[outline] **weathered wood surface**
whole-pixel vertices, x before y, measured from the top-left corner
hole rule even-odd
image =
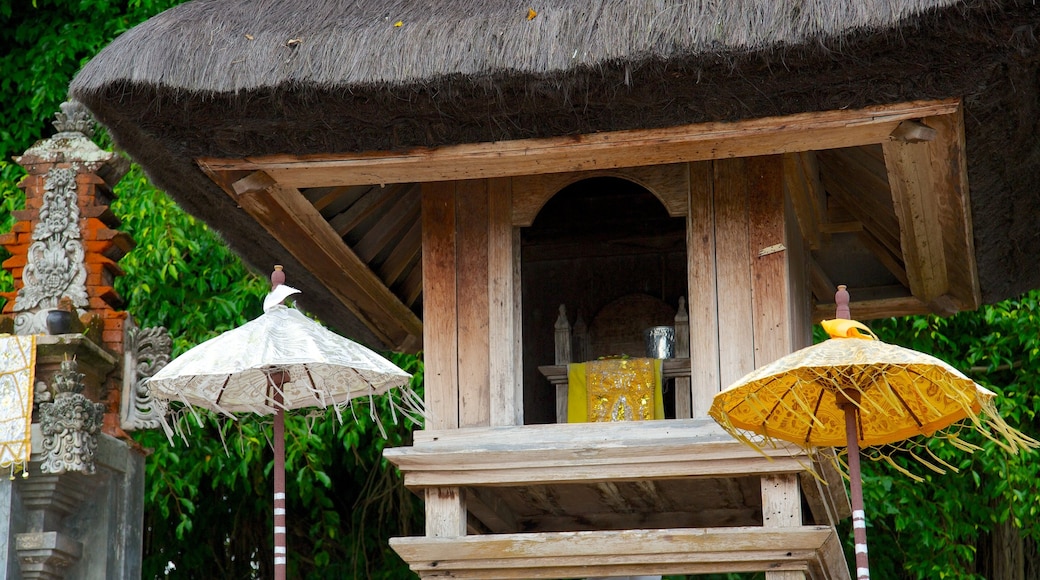
[[[715,236],[717,284],[720,378],[719,389],[727,387],[755,368],[754,349],[754,328],[749,227],[749,161],[744,158],[713,161],[714,177]],[[775,296],[783,295],[781,290]]]
[[[783,187],[783,166],[781,156],[772,156],[747,159],[748,183],[748,251],[750,262],[754,369],[770,363],[793,351],[791,342],[793,321],[790,317],[792,301],[788,244]]]
[[[423,328],[420,320],[369,268],[343,241],[315,208],[294,188],[281,185],[265,173],[257,172],[234,182],[228,190],[229,195],[305,266],[319,280],[326,284],[343,304],[377,336],[388,344],[402,350],[414,350],[420,347]]]
[[[511,225],[512,201],[512,186],[508,179],[493,179],[488,181],[488,307],[489,311],[488,334],[490,396],[490,425],[522,425],[523,399],[520,354],[519,251],[518,234]]]
[[[458,145],[431,149],[416,149],[403,152],[371,152],[352,154],[309,156],[280,155],[238,159],[199,158],[198,164],[209,172],[264,170],[280,183],[299,188],[310,187],[443,181],[597,170],[817,150],[885,142],[902,121],[956,112],[960,108],[958,99],[885,105],[863,109],[804,113],[782,117],[762,118],[729,123],[717,122],[658,129],[598,133],[579,136]]]
[[[790,528],[802,526],[801,499],[798,476],[794,474],[769,474],[761,477],[763,527],[768,529],[775,528]],[[782,571],[770,570],[765,573],[766,580],[803,580],[807,577],[803,571]]]
[[[456,284],[457,259],[456,252],[456,220],[455,189],[453,182],[423,184],[422,193],[423,253],[424,321],[424,385],[427,413],[427,429],[450,429],[459,427],[458,337],[457,333],[458,315]]]
[[[461,538],[393,538],[390,544],[422,578],[518,579],[523,578],[582,578],[596,575],[667,574],[687,574],[775,570],[806,571],[815,579],[848,579],[847,568],[832,559],[834,547],[832,528],[821,526],[802,526],[780,530],[759,527],[703,528],[486,535]]]
[[[539,425],[416,432],[414,446],[384,450],[384,456],[401,469],[408,487],[486,485],[507,485],[675,478],[739,476],[763,473],[797,473],[803,471],[807,460],[797,448],[764,449],[762,453],[734,440],[711,420],[683,420]]]
[[[460,426],[484,426],[490,424],[490,410],[489,291],[489,194],[486,180],[455,182],[456,243],[456,282],[458,317],[457,327],[458,347]]]
[[[712,163],[708,162],[690,164],[690,204],[687,222],[687,243],[689,310],[691,333],[691,412],[693,418],[705,418],[714,396],[720,389],[720,363],[717,288],[718,280],[715,265],[716,246],[715,225],[714,181]]]

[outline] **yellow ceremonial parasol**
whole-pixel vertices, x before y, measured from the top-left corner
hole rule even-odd
[[[837,319],[822,322],[831,339],[795,352],[754,371],[715,396],[709,414],[733,436],[752,445],[778,440],[789,441],[805,448],[847,446],[858,579],[869,578],[859,456],[861,447],[889,445],[919,435],[930,436],[964,419],[1011,454],[1040,444],[1007,425],[995,410],[994,394],[935,357],[879,341],[865,325],[851,320]],[[976,447],[950,434],[947,438],[958,447],[970,451]]]

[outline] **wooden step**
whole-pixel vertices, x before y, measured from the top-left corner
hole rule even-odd
[[[384,456],[402,470],[408,488],[439,486],[492,486],[549,483],[553,484],[642,479],[658,479],[688,477],[732,477],[770,473],[802,473],[811,462],[801,449],[794,447],[767,448],[757,451],[733,439],[709,418],[676,420],[464,428],[452,430],[416,432],[413,446],[384,450]]]
[[[408,537],[391,539],[390,544],[421,578],[496,579],[578,578],[640,574],[686,574],[773,571],[801,571],[814,580],[848,580],[850,576],[839,541],[833,528],[826,526],[801,526],[788,528],[745,527],[502,534],[458,537]]]

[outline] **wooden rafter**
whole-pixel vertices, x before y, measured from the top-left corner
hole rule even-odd
[[[889,176],[895,213],[899,223],[902,254],[912,294],[938,311],[976,308],[980,300],[968,212],[966,162],[961,112],[954,115],[925,118],[915,125],[902,125],[896,133],[896,137],[883,143],[884,156]]]
[[[297,188],[328,186],[444,181],[608,169],[735,157],[743,157],[851,146],[883,142],[903,121],[935,115],[946,115],[959,110],[959,101],[952,99],[881,106],[864,109],[817,112],[728,123],[716,122],[661,129],[609,132],[586,135],[450,146],[433,149],[420,148],[402,152],[381,152],[312,156],[281,155],[235,159],[201,158],[197,162],[209,172],[262,170],[279,183]]]
[[[825,196],[824,188],[820,181],[819,169],[815,152],[806,150],[805,152],[789,153],[783,155],[783,180],[785,194],[791,201],[800,231],[810,250],[817,250],[820,245],[821,224],[824,219],[823,205]]]
[[[281,185],[262,172],[256,172],[233,183],[230,193],[243,209],[247,212],[290,252],[381,340],[391,347],[402,350],[414,350],[421,344],[422,323],[348,247],[313,206],[294,188]]]

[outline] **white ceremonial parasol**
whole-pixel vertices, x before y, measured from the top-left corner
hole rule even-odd
[[[273,445],[275,458],[274,472],[275,580],[284,580],[286,567],[285,518],[284,411],[309,407],[334,408],[338,414],[355,399],[380,395],[395,387],[401,387],[399,401],[395,401],[406,416],[423,415],[421,397],[407,387],[410,375],[373,351],[326,329],[297,310],[283,305],[282,300],[300,291],[284,285],[284,275],[277,265],[272,278],[273,289],[264,302],[264,313],[256,319],[205,342],[180,355],[147,382],[153,396],[161,400],[181,402],[191,408],[205,408],[233,418],[235,413],[274,415]],[[164,420],[167,436],[173,433]]]

